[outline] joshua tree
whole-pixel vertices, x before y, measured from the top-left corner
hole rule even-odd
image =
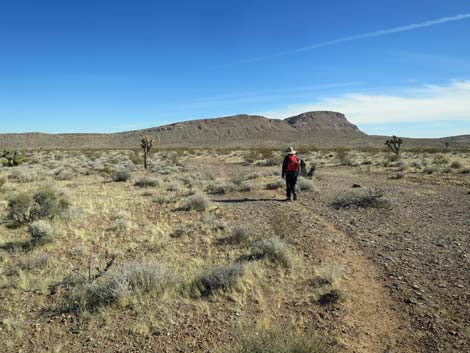
[[[400,152],[401,145],[403,142],[404,141],[400,138],[394,135],[393,135],[391,139],[387,140],[385,143],[392,151],[397,156],[399,156]]]
[[[449,147],[450,147],[450,144],[447,140],[444,144],[445,148],[446,153],[447,152]]]
[[[144,166],[146,170],[147,168],[147,162],[148,154],[153,144],[153,141],[149,136],[145,135],[147,136],[143,136],[141,140],[141,147],[143,148],[144,152]]]

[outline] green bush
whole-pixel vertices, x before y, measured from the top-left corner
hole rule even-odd
[[[47,218],[52,219],[68,209],[69,205],[69,201],[64,196],[60,195],[57,191],[47,187],[45,187],[33,193],[26,192],[15,195],[9,199],[7,211],[8,211],[7,219],[17,224],[27,224],[39,219]]]

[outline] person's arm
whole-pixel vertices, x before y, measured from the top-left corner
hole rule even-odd
[[[287,156],[286,158],[285,156],[283,161],[281,174],[283,179],[284,179],[285,175],[285,172],[287,168]]]

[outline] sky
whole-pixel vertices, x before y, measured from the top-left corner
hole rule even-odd
[[[412,137],[436,137],[470,134],[470,2],[466,0],[384,0],[380,1],[322,0],[236,0],[163,1],[79,0],[0,0],[0,133],[32,132],[113,132],[146,128],[180,121],[240,114],[258,114],[273,118],[284,118],[312,110],[328,110],[339,111],[366,133]]]

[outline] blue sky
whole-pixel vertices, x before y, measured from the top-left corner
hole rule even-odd
[[[178,121],[243,113],[258,114],[280,118],[310,110],[325,109],[340,111],[367,133],[424,137],[470,134],[470,2],[466,1],[408,0],[380,1],[274,1],[134,1],[82,0],[0,1],[0,132],[111,132],[155,126]]]

